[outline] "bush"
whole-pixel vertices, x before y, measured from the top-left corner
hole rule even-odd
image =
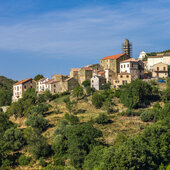
[[[38,115],[34,113],[34,114],[29,116],[26,121],[25,124],[28,126],[30,126],[35,129],[39,131],[40,133],[47,129],[49,125],[48,120],[43,117],[42,115]]]
[[[131,109],[133,108],[137,108],[147,103],[145,102],[149,99],[152,94],[152,86],[147,83],[141,80],[137,80],[139,79],[133,81],[129,84],[122,86],[120,90],[120,99],[121,103],[122,103],[126,106]]]
[[[67,112],[65,115],[65,119],[69,121],[71,124],[75,124],[79,123],[79,118],[78,117],[73,115],[69,115]]]
[[[148,122],[153,120],[154,118],[154,114],[150,111],[147,111],[143,112],[140,116],[141,120],[145,122]]]
[[[18,163],[19,161],[19,165],[24,166],[28,165],[30,162],[31,158],[24,155],[21,155],[19,158]]]
[[[95,120],[96,123],[101,124],[105,124],[109,122],[109,119],[108,115],[104,114],[105,113],[100,113],[99,115]]]
[[[127,109],[127,111],[126,112],[122,112],[122,115],[125,116],[140,116],[141,112],[136,112],[132,109]]]
[[[103,96],[97,92],[95,92],[92,96],[92,104],[98,109],[102,107],[104,100]]]
[[[39,165],[43,167],[45,167],[47,164],[44,159],[44,158],[41,157],[39,160]]]

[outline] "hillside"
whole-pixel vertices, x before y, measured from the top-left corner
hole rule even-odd
[[[0,76],[0,106],[3,106],[10,105],[11,101],[12,94],[12,90],[13,84],[17,81],[15,81],[11,79],[9,79],[3,76]]]
[[[110,88],[87,95],[82,90],[81,86],[70,94],[66,92],[60,94],[52,95],[47,91],[43,94],[37,96],[34,89],[29,89],[24,93],[23,98],[16,103],[12,104],[7,112],[8,117],[2,119],[3,113],[0,114],[0,131],[2,138],[0,136],[0,142],[4,149],[0,153],[0,163],[1,167],[9,167],[13,169],[65,169],[81,169],[86,170],[97,169],[101,170],[114,169],[123,169],[127,168],[138,167],[137,169],[144,169],[154,167],[154,169],[165,168],[169,163],[169,138],[168,133],[169,129],[168,122],[168,117],[170,112],[169,95],[169,90],[170,80],[165,84],[163,89],[161,83],[151,81],[147,83],[139,79],[116,91]],[[150,159],[143,159],[148,157]]]
[[[11,90],[12,90],[12,88],[13,84],[17,81],[15,81],[11,79],[9,79],[3,76],[0,76],[0,89]]]

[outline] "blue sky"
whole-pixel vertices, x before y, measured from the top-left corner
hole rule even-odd
[[[112,0],[0,0],[0,60],[1,58],[0,74],[8,77],[17,80],[33,77],[37,74],[42,74],[47,77],[51,77],[52,74],[68,74],[70,69],[74,67],[81,67],[88,64],[98,63],[103,56],[118,54],[122,52],[121,45],[126,37],[129,39],[133,45],[133,57],[138,57],[140,51],[145,50],[146,52],[159,51],[170,49],[170,0]]]

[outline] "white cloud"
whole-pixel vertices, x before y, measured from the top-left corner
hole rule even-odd
[[[164,4],[163,6],[154,5],[154,2],[147,3],[126,3],[121,7],[119,9],[113,6],[95,7],[90,7],[82,9],[77,9],[60,12],[53,12],[24,18],[11,23],[6,24],[0,23],[0,50],[9,50],[35,52],[47,56],[64,57],[62,56],[75,57],[86,57],[108,55],[112,52],[118,53],[121,49],[120,45],[124,38],[128,38],[133,41],[137,48],[137,50],[142,47],[147,49],[154,48],[159,45],[161,46],[161,42],[155,45],[151,43],[158,40],[163,41],[170,35],[169,29],[170,25],[170,14],[169,7]]]

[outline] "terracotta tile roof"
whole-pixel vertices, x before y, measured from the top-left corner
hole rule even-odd
[[[69,77],[71,78],[68,78],[64,81],[67,81],[73,78],[74,77]]]
[[[52,76],[62,76],[66,77],[66,75],[59,74],[55,74]]]
[[[124,52],[123,54],[119,54],[110,56],[107,56],[101,59],[102,60],[112,59],[116,59],[126,54]]]
[[[130,58],[129,59],[122,61],[121,62],[121,63],[126,62],[138,62],[139,60],[138,59]]]
[[[102,71],[100,72],[97,73],[99,74],[104,74],[106,72]]]
[[[80,71],[80,68],[72,68],[71,71]]]
[[[84,67],[81,68],[88,71],[92,71],[92,68]]]
[[[22,80],[14,84],[15,85],[23,84],[24,83],[30,80],[32,80],[32,78],[27,78],[29,79]]]

